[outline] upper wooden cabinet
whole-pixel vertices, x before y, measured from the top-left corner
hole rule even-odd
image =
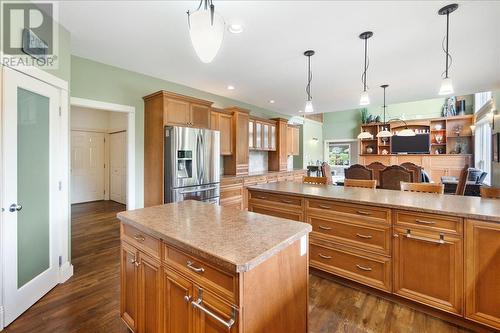
[[[262,119],[253,117],[249,121],[249,149],[253,150],[272,151],[276,151],[276,122],[273,120]]]
[[[244,109],[237,107],[232,107],[224,109],[224,113],[231,115],[231,138],[232,152],[230,155],[224,156],[224,175],[243,175],[248,174],[249,154],[249,145],[248,141],[249,137],[249,110]]]
[[[287,141],[287,119],[278,118],[274,119],[276,123],[274,131],[271,127],[271,132],[275,132],[275,149],[270,151],[268,155],[268,171],[286,171],[288,167]]]
[[[211,129],[220,131],[220,155],[231,155],[233,152],[233,142],[232,137],[233,137],[232,114],[227,113],[223,110],[218,110],[212,109],[211,114]]]
[[[287,149],[287,155],[299,155],[300,151],[299,142],[300,135],[299,128],[296,126],[291,125],[287,125],[286,135]]]

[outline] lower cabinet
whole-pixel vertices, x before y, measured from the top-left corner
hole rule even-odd
[[[121,301],[120,312],[123,320],[132,331],[137,331],[138,305],[138,272],[137,257],[138,253],[136,249],[124,242],[122,242],[121,251]]]
[[[165,304],[164,325],[164,333],[193,333],[193,312],[191,304],[194,293],[193,285],[189,280],[174,272],[168,269],[164,271],[164,300]]]
[[[434,231],[400,228],[395,228],[393,249],[394,277],[394,294],[453,313],[458,314],[463,314],[463,242],[460,236],[439,233]]]
[[[466,224],[465,237],[465,246],[466,264],[465,268],[466,306],[465,317],[474,321],[480,322],[500,330],[500,224],[496,223],[489,223],[472,220],[468,220]]]

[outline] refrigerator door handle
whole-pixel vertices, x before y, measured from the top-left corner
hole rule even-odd
[[[205,148],[204,137],[205,133],[203,131],[200,135],[201,151],[201,179],[202,183],[204,183],[205,171],[206,164],[205,157]]]

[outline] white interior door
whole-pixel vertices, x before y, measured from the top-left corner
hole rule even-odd
[[[110,162],[110,199],[119,203],[126,204],[126,187],[127,171],[126,167],[127,155],[126,157],[127,137],[126,132],[119,132],[110,134],[110,146],[109,150]]]
[[[71,204],[100,200],[104,200],[105,196],[105,133],[79,131],[71,131]]]
[[[3,95],[4,99],[2,128],[3,154],[2,218],[3,224],[2,240],[3,252],[4,325],[6,326],[32,305],[58,283],[59,265],[59,244],[61,237],[58,232],[58,227],[62,222],[65,201],[61,196],[59,185],[63,173],[63,147],[65,140],[61,134],[62,123],[60,113],[61,93],[59,89],[36,79],[4,67]]]

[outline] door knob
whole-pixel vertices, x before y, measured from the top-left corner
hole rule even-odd
[[[22,209],[22,205],[17,204],[13,204],[9,207],[9,211],[12,212],[20,211]]]

